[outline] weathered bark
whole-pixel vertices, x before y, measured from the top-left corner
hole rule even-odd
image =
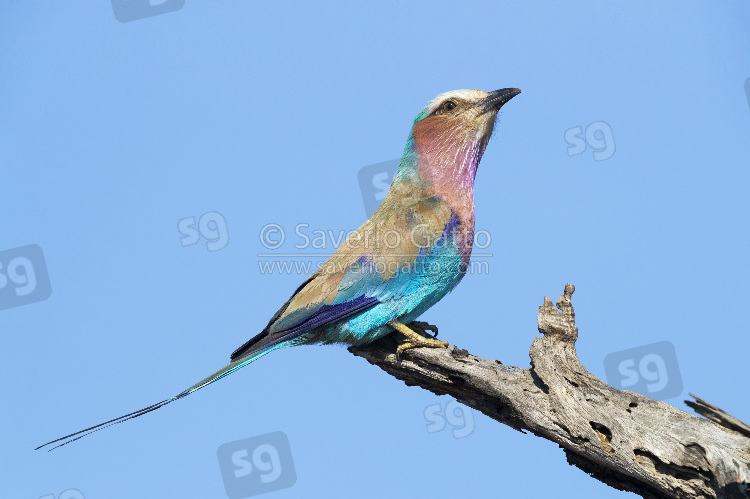
[[[531,368],[527,369],[504,365],[499,361],[480,358],[452,346],[447,350],[435,348],[419,348],[407,351],[398,358],[396,352],[398,334],[393,334],[365,347],[348,349],[354,354],[362,357],[410,386],[416,385],[440,395],[446,394],[496,420],[522,432],[526,430],[557,443],[564,449],[568,462],[616,489],[630,491],[648,498],[750,498],[750,427],[716,407],[699,399],[686,403],[711,420],[686,413],[667,404],[626,390],[621,391],[611,387],[588,372],[577,358],[575,345],[578,335],[571,299],[575,286],[568,284],[556,307],[546,296],[538,316],[538,329],[544,335],[534,339],[530,350]]]

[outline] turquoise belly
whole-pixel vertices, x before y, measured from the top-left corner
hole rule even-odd
[[[417,318],[425,311],[436,303],[455,287],[465,274],[466,267],[457,244],[449,240],[443,239],[430,252],[419,255],[409,269],[400,270],[384,283],[378,274],[373,274],[373,279],[379,280],[367,295],[379,297],[381,302],[369,309],[337,323],[328,326],[318,331],[312,331],[309,337],[311,342],[336,343],[340,342],[357,345],[366,344],[392,332],[391,328],[385,325],[392,320],[398,320],[403,323],[407,323]]]

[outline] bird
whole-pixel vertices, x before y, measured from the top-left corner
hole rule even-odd
[[[357,346],[366,345],[395,331],[407,337],[396,349],[399,356],[414,348],[448,348],[448,342],[436,340],[437,327],[415,320],[450,292],[467,273],[474,239],[475,219],[473,186],[480,161],[493,133],[500,108],[521,91],[516,88],[504,88],[490,92],[474,89],[456,90],[440,94],[429,102],[415,118],[399,165],[386,196],[373,216],[347,238],[323,265],[305,280],[273,316],[263,330],[233,352],[227,365],[177,395],[142,409],[43,444],[37,450],[55,444],[50,450],[63,446],[109,426],[145,415],[211,384],[275,350],[298,345],[342,343]]]

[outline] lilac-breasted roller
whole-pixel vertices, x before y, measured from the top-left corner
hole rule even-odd
[[[487,93],[480,90],[461,90],[444,93],[436,97],[416,116],[399,166],[386,197],[374,215],[347,238],[323,266],[306,279],[276,313],[261,332],[232,353],[229,364],[175,396],[140,410],[39,446],[62,442],[54,448],[69,443],[106,426],[138,417],[188,395],[224,377],[274,350],[290,346],[321,343],[367,344],[396,330],[408,338],[398,348],[398,352],[417,347],[447,347],[449,343],[428,338],[416,332],[435,328],[414,321],[455,287],[467,272],[473,244],[475,220],[473,186],[477,169],[494,127],[499,109],[521,91],[515,88],[506,88]]]

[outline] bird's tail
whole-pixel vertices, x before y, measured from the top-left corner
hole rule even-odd
[[[71,434],[46,443],[36,448],[36,450],[58,443],[47,451],[49,451],[68,444],[92,433],[113,425],[139,417],[189,395],[194,392],[228,375],[276,349],[297,344],[300,339],[298,334],[290,338],[279,338],[275,341],[265,342],[260,346],[242,357],[231,362],[219,370],[178,394],[172,397],[142,409]]]

